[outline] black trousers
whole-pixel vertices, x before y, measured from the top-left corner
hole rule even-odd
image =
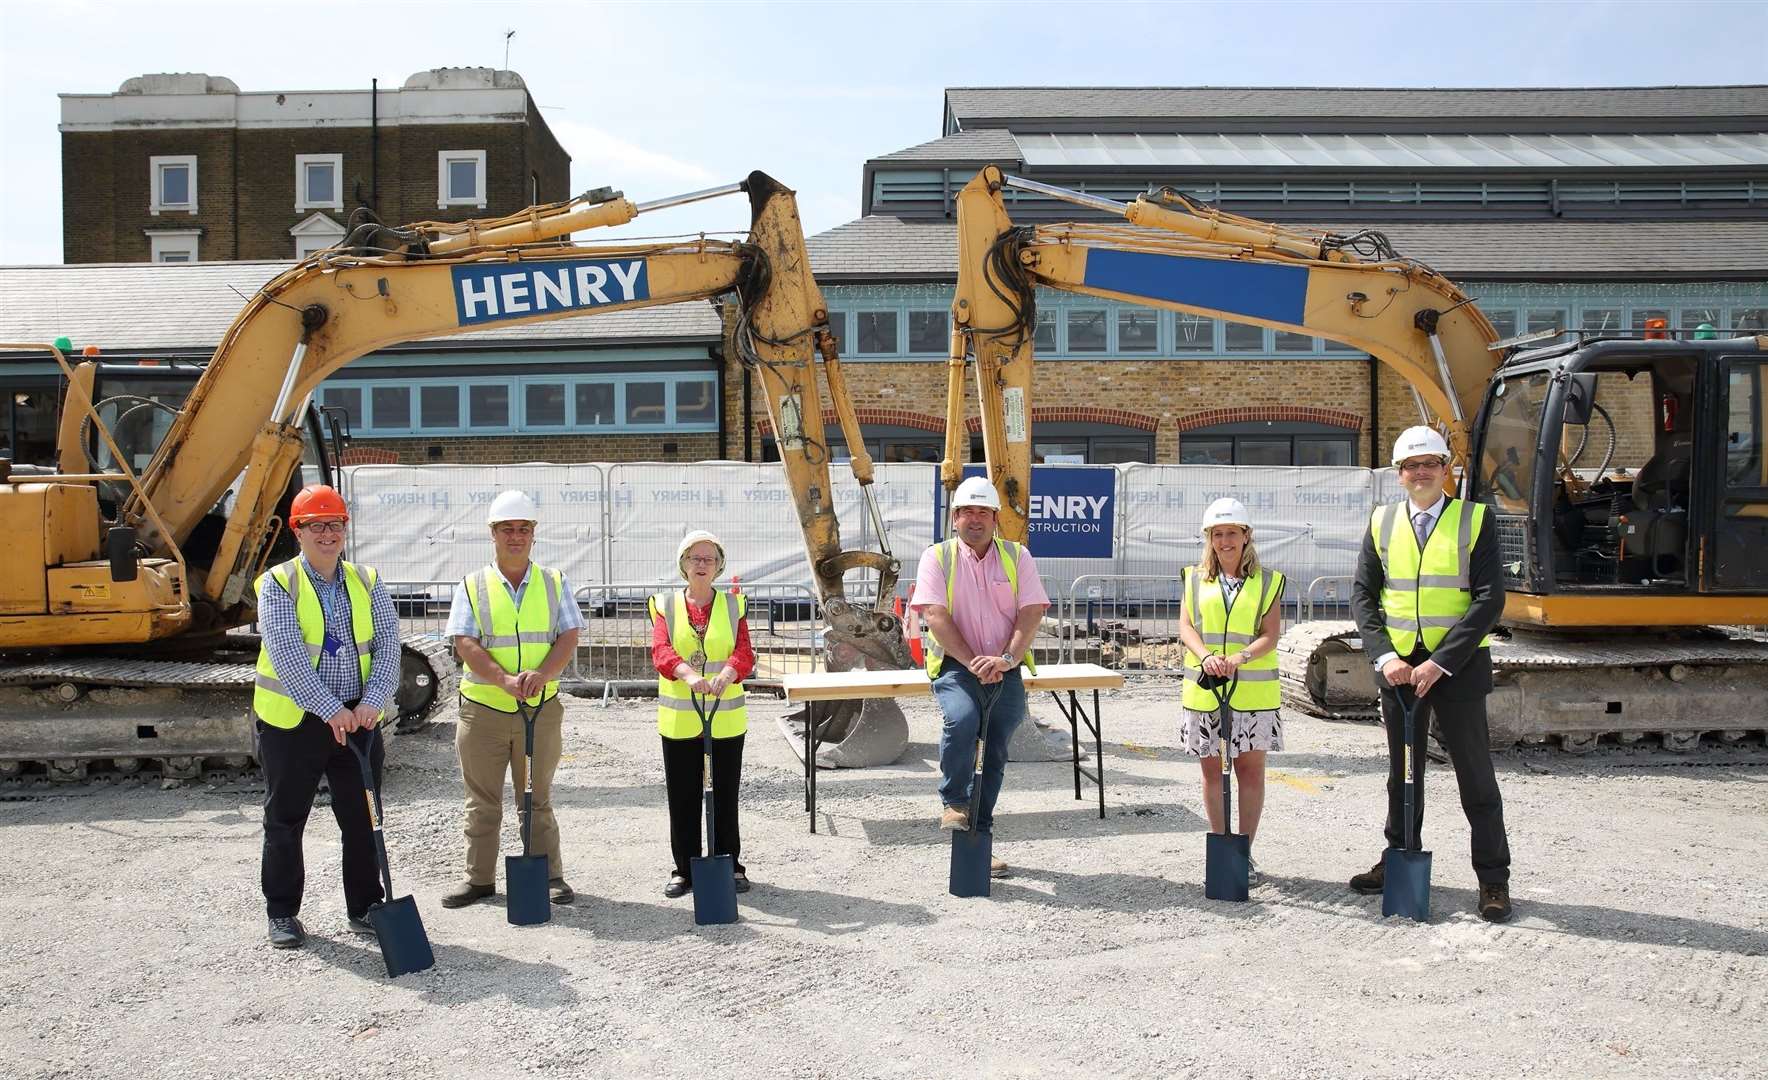
[[[255,721],[258,755],[266,780],[261,881],[269,918],[297,916],[304,891],[303,832],[322,778],[330,785],[332,809],[342,837],[342,878],[348,915],[361,916],[384,898],[358,761],[350,747],[338,745],[327,722],[308,712],[297,727],[286,730]],[[375,738],[370,760],[376,786],[380,786],[384,761],[384,738]]]
[[[1485,696],[1444,695],[1449,679],[1443,679],[1420,701],[1415,717],[1414,771],[1418,782],[1414,813],[1416,833],[1422,843],[1424,812],[1423,778],[1427,759],[1423,748],[1433,714],[1437,722],[1438,740],[1449,755],[1456,776],[1462,807],[1470,825],[1472,864],[1480,884],[1507,884],[1511,859],[1503,816],[1502,800],[1490,754]],[[1404,848],[1404,724],[1396,693],[1384,692],[1380,697],[1390,756],[1385,834],[1389,847]]]
[[[702,854],[703,782],[703,742],[699,736],[685,739],[661,738],[664,763],[674,872],[691,881],[691,859]],[[744,735],[713,739],[712,762],[713,767],[715,855],[731,855],[737,872],[745,870],[740,860],[741,843],[738,816],[738,796]]]

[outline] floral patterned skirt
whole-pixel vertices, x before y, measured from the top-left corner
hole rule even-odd
[[[1233,735],[1230,756],[1249,751],[1279,751],[1283,750],[1282,723],[1279,710],[1236,711],[1234,715]],[[1186,753],[1200,757],[1210,757],[1218,755],[1220,730],[1217,713],[1181,709],[1183,748]]]

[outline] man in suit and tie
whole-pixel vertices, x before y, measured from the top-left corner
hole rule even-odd
[[[1497,539],[1485,507],[1446,495],[1450,452],[1438,431],[1421,426],[1407,429],[1396,441],[1391,458],[1408,498],[1375,509],[1363,544],[1352,592],[1352,607],[1367,654],[1374,657],[1390,756],[1385,834],[1390,848],[1404,846],[1404,722],[1393,687],[1409,687],[1417,698],[1415,768],[1419,783],[1415,809],[1415,835],[1423,835],[1423,742],[1432,715],[1455,771],[1463,808],[1471,828],[1472,863],[1480,885],[1478,908],[1481,918],[1500,923],[1512,915],[1508,886],[1510,860],[1501,797],[1490,756],[1486,702],[1493,685],[1490,636],[1503,611],[1504,595]],[[1360,894],[1383,892],[1384,868],[1379,860],[1370,871],[1351,877],[1350,887]]]

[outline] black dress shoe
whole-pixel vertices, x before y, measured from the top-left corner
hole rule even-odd
[[[1479,902],[1479,914],[1485,921],[1497,923],[1506,921],[1511,917],[1512,909],[1507,884],[1489,884],[1481,886]]]
[[[738,893],[745,893],[751,890],[751,884],[744,871],[739,871],[734,872],[735,890]]]
[[[304,928],[297,917],[271,917],[268,921],[268,940],[273,947],[280,949],[291,949],[300,947],[304,944],[306,937]]]
[[[469,883],[463,883],[454,890],[442,896],[440,902],[444,908],[459,908],[494,895],[496,890],[494,885],[477,885]]]
[[[672,874],[663,889],[663,896],[671,899],[678,898],[691,890],[691,882],[685,877],[679,874]]]
[[[1357,874],[1350,879],[1349,886],[1352,890],[1360,894],[1369,895],[1379,894],[1384,891],[1385,877],[1385,861],[1378,861],[1368,872]]]

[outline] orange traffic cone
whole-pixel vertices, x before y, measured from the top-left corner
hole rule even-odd
[[[904,637],[911,657],[918,666],[924,666],[923,649],[919,629],[919,620],[913,609],[907,607],[903,598],[898,596],[894,604],[894,610],[902,624]]]

